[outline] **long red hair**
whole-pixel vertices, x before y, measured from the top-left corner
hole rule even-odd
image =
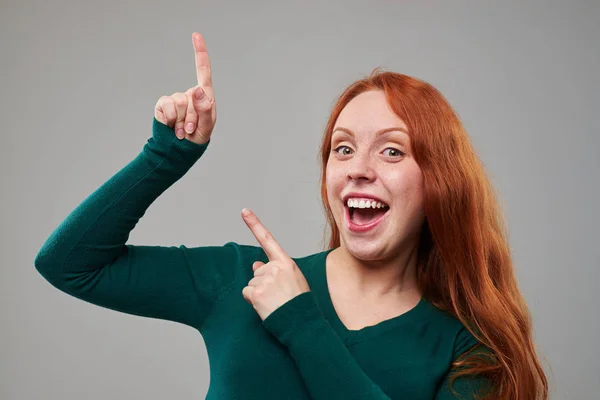
[[[422,80],[392,72],[383,72],[377,67],[369,76],[350,85],[337,99],[326,126],[320,151],[321,165],[321,196],[327,219],[326,233],[330,230],[328,249],[340,247],[340,237],[327,197],[325,174],[331,150],[332,129],[341,111],[354,97],[368,90],[382,90],[392,111],[407,124],[411,141],[412,155],[422,171],[425,219],[419,240],[417,280],[424,297],[436,307],[452,314],[484,345],[492,351],[492,356],[487,358],[476,357],[473,352],[453,362],[451,383],[461,375],[482,374],[495,386],[486,399],[538,400],[548,398],[548,381],[537,357],[532,334],[532,321],[527,305],[518,287],[513,268],[505,223],[495,192],[459,118],[443,95],[435,88]]]

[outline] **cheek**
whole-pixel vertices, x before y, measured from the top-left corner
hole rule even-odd
[[[388,176],[387,185],[390,191],[396,199],[400,202],[400,207],[407,208],[421,207],[423,195],[423,179],[419,168],[415,169],[407,170],[400,174],[396,174]]]
[[[343,172],[338,169],[340,168],[334,168],[328,167],[326,170],[326,175],[325,182],[329,192],[333,195],[340,191],[343,187]]]
[[[341,194],[344,188],[344,175],[340,173],[339,169],[333,168],[327,168],[326,171],[325,181],[327,192],[327,196],[330,206],[336,215],[339,210],[338,210],[341,205],[340,198],[341,198]]]
[[[416,213],[421,213],[423,206],[423,185],[421,177],[417,174],[414,176],[410,177],[410,179],[406,181],[402,187],[402,193],[401,195],[404,200],[407,208],[408,207]]]

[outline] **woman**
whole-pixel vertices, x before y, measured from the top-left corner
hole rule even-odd
[[[84,301],[127,313],[179,322],[198,329],[205,341],[210,362],[209,399],[445,399],[486,397],[492,399],[547,399],[547,381],[535,352],[529,313],[515,281],[506,235],[491,187],[458,118],[441,94],[428,84],[404,75],[374,71],[371,76],[350,86],[339,98],[327,125],[321,149],[321,192],[331,234],[327,250],[300,258],[290,258],[254,214],[243,212],[242,216],[261,246],[234,244],[193,248],[126,245],[127,237],[153,201],[192,167],[208,147],[217,117],[208,56],[202,35],[193,33],[198,85],[185,92],[161,97],[156,106],[152,136],[138,156],[81,203],[51,235],[35,258],[35,267],[52,285]]]

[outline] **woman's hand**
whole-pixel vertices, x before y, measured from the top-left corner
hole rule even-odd
[[[264,227],[256,215],[247,210],[247,215],[242,211],[242,217],[265,252],[269,259],[268,263],[257,261],[253,263],[254,277],[242,291],[243,297],[252,305],[263,321],[274,311],[290,300],[299,295],[310,290],[309,286],[304,276],[294,261],[284,252],[268,230]]]
[[[185,93],[177,92],[169,96],[162,96],[158,101],[155,107],[155,118],[160,122],[174,129],[177,137],[181,139],[187,136],[187,139],[198,144],[203,144],[209,141],[216,122],[216,105],[212,83],[210,63],[204,39],[199,33],[193,32],[192,37],[195,53],[195,59],[198,85],[188,89]]]

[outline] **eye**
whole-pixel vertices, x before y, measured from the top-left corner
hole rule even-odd
[[[405,154],[401,151],[395,148],[389,147],[384,150],[384,151],[389,149],[390,150],[394,151],[398,156],[401,156]]]
[[[342,145],[340,146],[339,146],[332,151],[338,153],[340,152],[338,150],[342,148],[344,148],[351,149],[348,146]],[[341,154],[343,155],[347,155],[347,153],[345,154]]]
[[[396,156],[399,157],[403,155],[404,155],[404,153],[396,148],[389,147],[384,150],[391,150],[396,153],[394,154],[396,155],[392,154],[392,157]],[[340,154],[339,151],[340,149],[345,148],[350,150],[350,148],[348,146],[342,145],[334,149],[333,152]],[[348,153],[344,153],[346,154],[341,154],[344,155],[348,155]]]

